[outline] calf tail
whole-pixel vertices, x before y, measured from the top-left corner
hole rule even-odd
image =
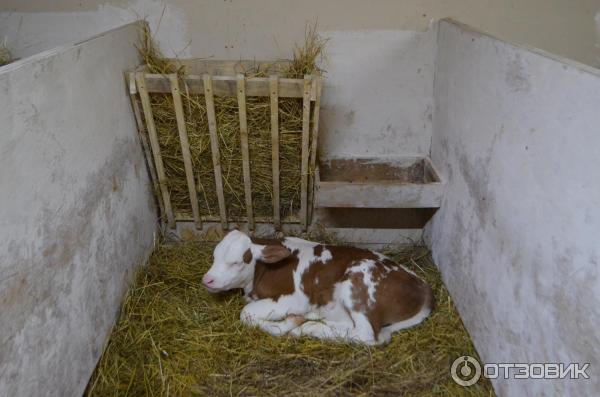
[[[422,310],[429,310],[430,314],[435,308],[435,297],[432,289],[430,285],[424,282],[423,285],[425,296],[422,308]]]

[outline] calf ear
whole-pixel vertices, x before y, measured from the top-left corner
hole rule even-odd
[[[288,257],[292,254],[290,250],[285,247],[281,245],[268,245],[262,249],[260,257],[260,261],[267,263],[276,263]]]

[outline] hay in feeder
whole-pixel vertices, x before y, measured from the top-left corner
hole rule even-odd
[[[426,248],[414,247],[388,253],[398,262],[413,270],[432,285],[436,299],[436,310],[423,324],[396,334],[388,346],[372,347],[305,338],[275,337],[244,325],[239,320],[239,314],[245,303],[243,297],[236,292],[211,295],[201,285],[201,278],[211,265],[213,245],[205,243],[160,246],[152,257],[148,266],[140,271],[122,306],[121,314],[88,387],[88,396],[139,395],[254,396],[409,395],[414,396],[446,395],[457,396],[490,396],[494,394],[489,381],[483,379],[469,388],[455,384],[450,376],[450,366],[454,359],[465,354],[478,357]]]
[[[247,114],[252,192],[254,215],[258,217],[273,217],[273,193],[270,118],[270,99],[266,97],[247,97]],[[229,219],[237,220],[246,216],[237,98],[217,96],[214,99],[225,200]],[[302,108],[302,98],[281,98],[279,102],[280,154],[280,214],[282,218],[298,215],[300,207]],[[192,157],[201,216],[215,216],[219,214],[204,96],[188,94],[182,85],[182,98]],[[175,213],[191,218],[191,208],[172,98],[167,94],[150,94],[171,199]],[[314,26],[307,31],[304,45],[295,47],[292,60],[284,66],[276,63],[265,67],[258,65],[242,72],[248,77],[265,77],[275,73],[285,78],[301,78],[305,75],[321,73],[316,63],[323,54],[325,41],[318,36]],[[163,58],[147,32],[140,52],[150,73],[164,74],[173,73],[184,75],[188,71],[176,60]]]
[[[4,39],[0,44],[0,66],[2,66],[12,62],[12,58],[11,53],[7,46],[7,39],[5,36]]]

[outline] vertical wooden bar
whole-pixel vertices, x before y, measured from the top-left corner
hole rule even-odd
[[[214,169],[215,183],[216,188],[222,227],[226,230],[228,228],[227,215],[223,188],[223,184],[220,160],[219,146],[216,119],[213,93],[212,78],[208,73],[203,75],[204,90],[207,113],[208,124],[210,136],[212,157]]]
[[[245,84],[245,78],[243,74],[237,74],[237,94],[239,114],[241,150],[242,158],[242,164],[244,183],[245,199],[249,230],[255,230],[254,222],[252,201],[251,188],[250,162],[249,155],[248,133],[247,124],[246,103]]]
[[[278,98],[278,84],[279,86],[278,76],[274,75],[270,77],[269,83],[270,87],[270,102],[271,124],[271,138],[272,160],[273,197],[273,222],[276,230],[281,230],[280,209],[279,163],[279,121]]]
[[[158,138],[152,112],[149,94],[146,88],[144,73],[139,71],[136,75],[136,81],[141,100],[151,145],[156,168],[159,186],[163,199],[168,224],[170,228],[175,228],[175,220],[171,204],[170,197],[166,183],[166,177],[164,169],[164,165],[162,160]]]
[[[308,196],[308,224],[312,223],[313,211],[314,190],[315,182],[316,162],[318,137],[320,104],[321,94],[321,84],[322,84],[320,76],[314,76],[313,82],[316,91],[313,112],[311,137],[310,158],[310,180]]]
[[[135,80],[135,73],[131,72],[128,75],[128,80],[130,99],[140,138],[145,155],[145,159],[149,172],[161,216],[167,215],[165,213],[162,197],[159,188],[158,180],[155,167],[147,137],[144,123],[142,119],[142,114],[137,96],[137,92]]]
[[[200,216],[199,205],[195,185],[193,166],[190,149],[184,114],[183,107],[177,74],[171,74],[169,77],[175,112],[183,159],[191,206],[196,228],[201,230],[202,226],[202,222]]]
[[[301,200],[300,219],[303,230],[306,230],[308,225],[307,218],[308,176],[309,154],[309,140],[310,118],[311,86],[311,75],[304,75],[303,105],[302,128],[302,140],[301,163]]]

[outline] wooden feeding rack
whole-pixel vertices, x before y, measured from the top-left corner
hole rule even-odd
[[[306,75],[301,79],[284,78],[274,74],[264,77],[247,77],[239,71],[272,63],[251,61],[200,61],[190,60],[181,62],[195,73],[181,75],[148,73],[144,66],[128,74],[128,84],[131,101],[161,212],[170,228],[174,228],[177,221],[193,221],[198,229],[202,228],[203,222],[218,222],[226,229],[230,221],[247,223],[250,230],[255,229],[255,222],[269,223],[279,230],[282,223],[300,223],[305,231],[310,222],[313,203],[321,90],[321,77],[317,75]],[[271,162],[273,191],[272,198],[273,210],[272,217],[255,217],[253,209],[251,166],[246,101],[248,97],[270,97]],[[217,120],[215,116],[215,96],[237,97],[239,120],[239,134],[242,163],[246,216],[238,219],[228,219],[226,198],[224,193]],[[279,98],[302,98],[302,119],[300,169],[300,212],[281,219],[280,196],[280,153]],[[219,212],[218,217],[201,213],[195,181],[195,170],[189,143],[182,97],[182,91],[186,94],[204,95],[216,193]],[[166,94],[172,98],[191,208],[191,218],[174,212],[169,189],[150,97],[151,94]]]

